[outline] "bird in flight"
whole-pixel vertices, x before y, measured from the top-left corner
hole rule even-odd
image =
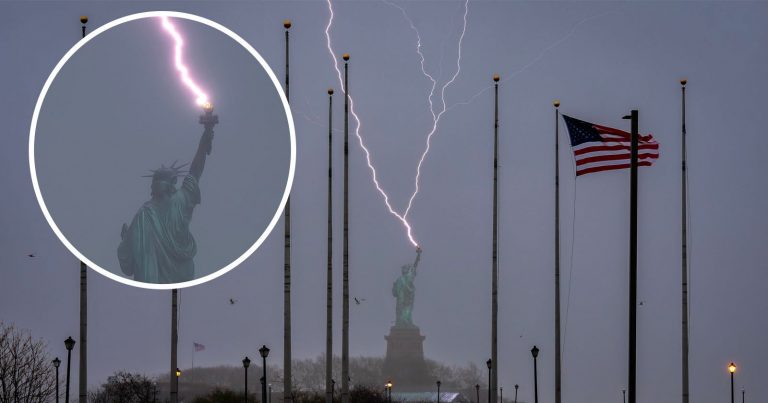
[[[237,301],[236,299],[230,298],[229,299],[229,303],[230,305],[234,305]]]
[[[37,256],[33,253],[31,253],[27,255],[29,258],[33,258]]]
[[[354,297],[354,300],[357,305],[360,305],[362,301],[363,302],[367,300],[363,298],[359,299],[356,297]]]

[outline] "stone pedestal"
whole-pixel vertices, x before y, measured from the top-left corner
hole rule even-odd
[[[387,347],[384,365],[384,381],[389,380],[393,382],[395,392],[411,392],[429,390],[433,382],[429,375],[424,357],[423,344],[425,337],[421,335],[418,327],[402,327],[392,326],[388,336],[384,336],[387,341]]]

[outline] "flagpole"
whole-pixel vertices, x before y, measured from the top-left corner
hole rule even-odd
[[[332,279],[333,273],[332,244],[333,246],[332,238],[333,234],[332,217],[333,206],[332,201],[332,140],[332,122],[333,96],[334,90],[330,87],[327,92],[329,101],[328,122],[328,168],[327,221],[327,283],[326,306],[326,318],[327,316],[326,328],[326,403],[332,403],[332,358],[333,360],[332,324],[333,306],[332,301],[333,283]]]
[[[630,175],[630,234],[629,257],[629,332],[628,337],[629,341],[628,356],[628,403],[636,403],[636,328],[637,294],[637,208],[638,172],[638,110],[632,110],[630,116],[625,116],[624,119],[631,118],[631,152]]]
[[[555,110],[555,403],[561,403],[561,339],[560,300],[560,203],[559,180],[559,109],[560,103],[558,99],[553,102]]]
[[[283,365],[284,369],[284,381],[283,398],[284,402],[292,402],[293,398],[292,391],[292,382],[291,317],[291,236],[290,231],[291,227],[290,210],[290,195],[284,208],[284,226],[285,230],[284,243],[284,361]],[[292,24],[290,20],[286,19],[283,24],[285,29],[285,91],[286,99],[289,99],[289,30]]]
[[[684,79],[680,81],[682,94],[682,125],[681,129],[682,141],[682,154],[681,158],[682,162],[681,167],[682,171],[681,192],[681,199],[682,215],[681,220],[682,232],[682,278],[681,282],[682,290],[682,403],[689,403],[689,338],[688,285],[688,270],[687,247],[687,170],[686,159],[687,155],[686,142],[686,102],[685,93],[687,81]]]
[[[171,320],[172,324],[171,329],[171,349],[170,387],[170,403],[178,403],[178,377],[175,370],[178,368],[177,361],[178,325],[178,289],[172,289],[172,311]]]
[[[490,366],[491,377],[489,387],[490,403],[496,403],[497,372],[498,368],[498,345],[497,340],[498,328],[497,324],[498,312],[498,203],[498,139],[499,117],[498,110],[499,98],[498,91],[500,76],[497,74],[493,76],[494,86],[494,152],[493,167],[494,171],[493,176],[493,215],[492,234],[493,238],[492,247],[492,325],[491,348],[491,368]]]
[[[345,53],[343,56],[344,64],[344,94],[345,98],[344,111],[344,171],[343,230],[343,274],[342,329],[342,403],[349,403],[350,399],[349,392],[349,183],[348,176],[349,166],[348,162],[349,112],[348,62],[349,60],[349,54]]]
[[[85,263],[80,260],[80,312],[79,357],[79,401],[84,402],[87,400],[87,267]],[[86,35],[86,25],[88,21],[88,16],[81,16],[80,21],[82,25],[81,30],[83,39]]]

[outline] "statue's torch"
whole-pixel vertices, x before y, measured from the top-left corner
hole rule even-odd
[[[203,109],[204,113],[199,117],[199,123],[203,125],[205,129],[206,134],[210,136],[212,141],[213,131],[213,127],[219,122],[218,115],[213,115],[213,105],[209,102],[205,102],[203,105]],[[212,148],[212,142],[211,140],[206,154],[210,155]]]

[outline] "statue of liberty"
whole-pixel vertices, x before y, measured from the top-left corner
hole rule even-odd
[[[218,121],[218,117],[212,114],[213,107],[207,102],[199,122],[205,126],[197,151],[187,172],[182,170],[187,164],[176,166],[175,162],[168,167],[164,166],[152,171],[151,193],[151,199],[143,204],[135,215],[130,225],[123,224],[121,234],[122,239],[117,251],[120,267],[127,276],[133,276],[133,280],[150,283],[174,283],[188,281],[194,279],[194,258],[197,251],[195,240],[189,230],[189,226],[195,206],[201,202],[199,183],[207,157],[212,150],[213,128]],[[181,186],[177,189],[177,178],[184,176]]]
[[[421,248],[417,246],[415,262],[412,264],[402,266],[402,275],[393,283],[392,293],[396,300],[396,314],[395,327],[401,327],[412,328],[416,327],[412,320],[412,315],[415,293],[414,279],[416,274],[416,270],[421,257]]]

